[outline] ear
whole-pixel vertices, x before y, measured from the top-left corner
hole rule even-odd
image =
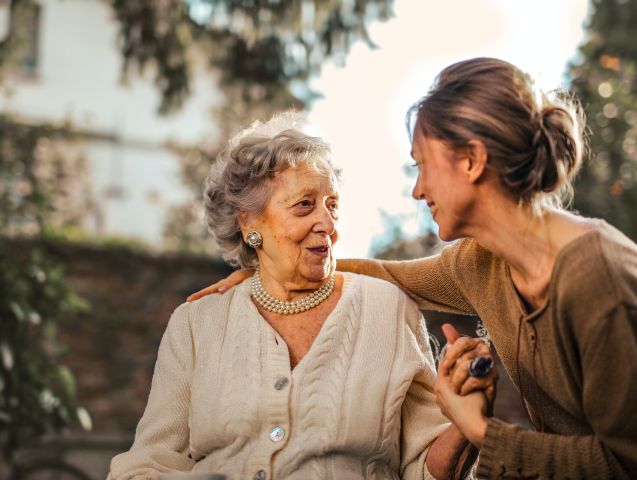
[[[477,183],[482,177],[483,179],[486,170],[488,157],[488,152],[484,143],[479,140],[470,140],[465,152],[466,160],[463,166],[464,171],[470,183]]]

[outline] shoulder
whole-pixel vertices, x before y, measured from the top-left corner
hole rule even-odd
[[[594,293],[598,296],[603,295],[615,301],[625,301],[634,302],[637,291],[637,245],[618,230],[605,222],[599,221],[591,231],[579,237],[567,245],[560,254],[555,269],[556,284],[563,289],[563,293],[578,292],[580,296],[585,293]]]
[[[600,258],[603,262],[608,276],[608,280],[612,283],[616,294],[619,300],[632,306],[637,307],[637,245],[617,229],[603,222],[603,224],[596,232],[595,236]]]
[[[397,286],[384,280],[359,274],[347,273],[346,278],[350,288],[357,289],[361,292],[360,302],[367,306],[366,311],[371,311],[379,314],[384,317],[393,316],[398,319],[408,319],[409,324],[417,322],[421,317],[421,313],[417,304]]]
[[[202,329],[208,330],[223,326],[231,313],[239,315],[247,312],[250,300],[249,287],[249,279],[241,283],[221,294],[211,294],[189,303],[183,304],[175,311],[174,316],[179,310],[181,316],[187,315],[192,328],[196,332]]]
[[[607,316],[620,305],[624,304],[633,308],[637,305],[637,245],[615,228],[602,221],[598,221],[592,230],[569,243],[560,254],[554,270],[551,295],[556,298],[558,307],[578,324],[585,324],[587,319],[594,321]]]
[[[457,274],[461,276],[479,277],[483,277],[490,274],[495,270],[504,268],[504,261],[482,246],[474,238],[463,238],[443,249],[442,255],[449,257],[448,263],[453,266]]]

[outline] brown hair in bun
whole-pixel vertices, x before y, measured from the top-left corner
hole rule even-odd
[[[572,196],[572,181],[581,164],[585,143],[583,135],[584,118],[577,100],[566,92],[554,91],[551,96],[535,94],[531,78],[512,64],[494,58],[475,58],[451,65],[441,72],[427,95],[409,109],[407,116],[409,132],[440,140],[457,150],[467,148],[470,140],[481,140],[488,151],[488,166],[497,173],[501,184],[514,198],[533,207],[538,213],[548,206],[559,207]]]

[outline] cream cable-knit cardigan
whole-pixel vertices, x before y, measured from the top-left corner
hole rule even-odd
[[[158,472],[183,471],[224,473],[228,479],[411,479],[431,478],[424,463],[430,443],[449,425],[437,407],[432,387],[436,376],[425,323],[416,305],[398,288],[381,280],[346,273],[342,296],[305,356],[292,371],[286,344],[257,311],[250,298],[249,280],[221,295],[212,295],[177,308],[170,320],[160,346],[149,399],[131,450],[113,458],[109,479],[156,479]]]

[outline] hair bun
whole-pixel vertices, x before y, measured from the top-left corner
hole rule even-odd
[[[536,123],[536,130],[532,140],[532,149],[534,157],[533,170],[529,177],[528,189],[532,192],[538,192],[551,193],[557,191],[570,184],[571,179],[578,170],[582,160],[581,131],[579,119],[579,106],[575,104],[567,106],[551,104],[543,107],[537,115]]]

